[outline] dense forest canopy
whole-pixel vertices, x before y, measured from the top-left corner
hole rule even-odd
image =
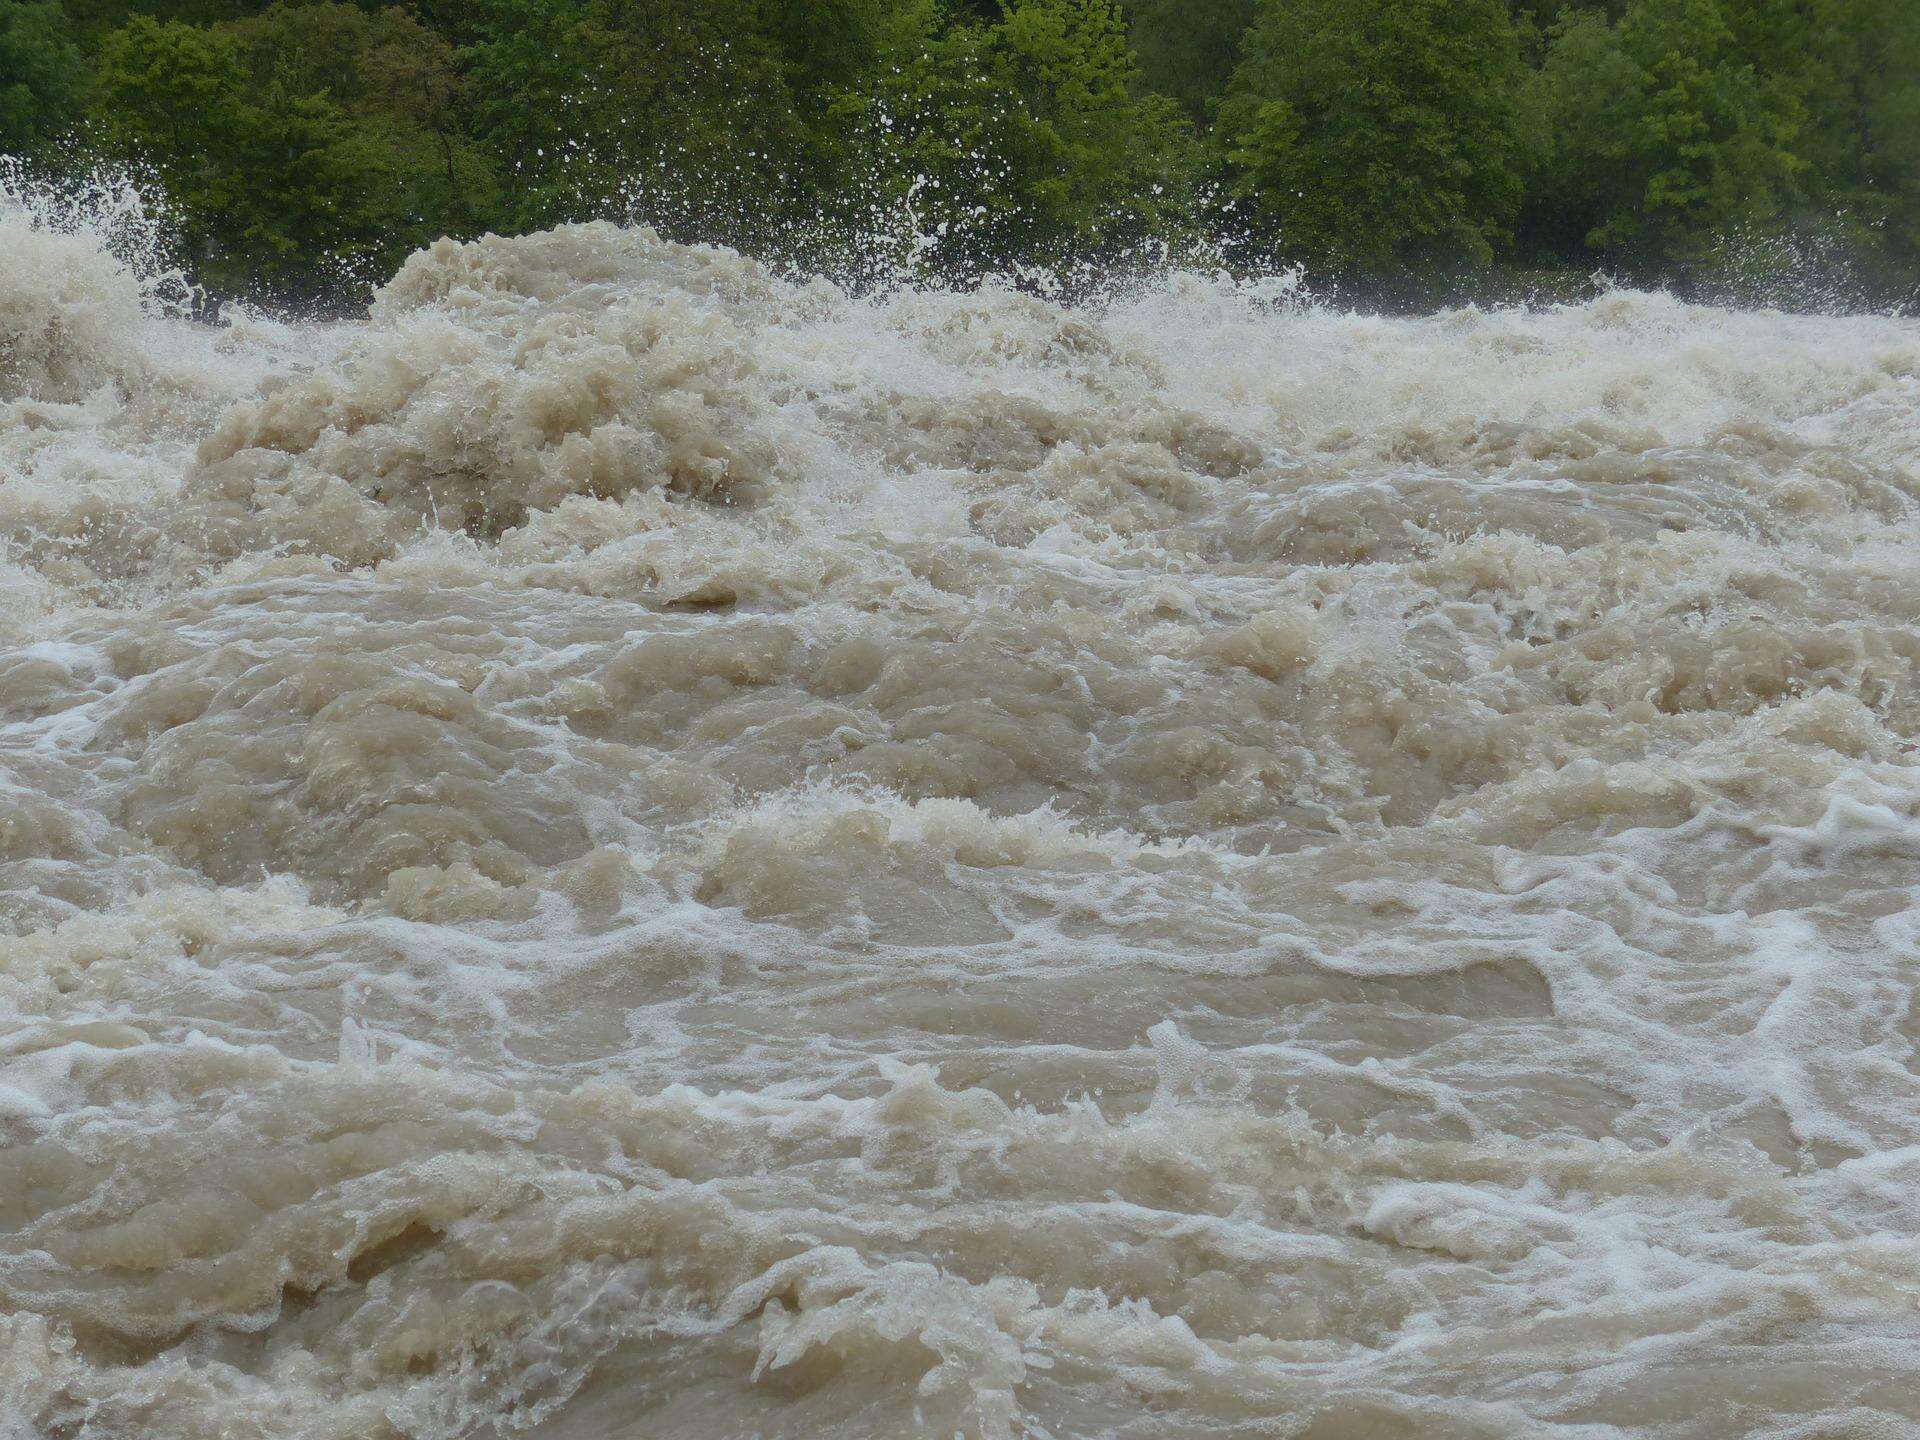
[[[1304,264],[1317,279],[1417,297],[1507,278],[1609,273],[1667,283],[1728,283],[1823,265],[1876,302],[1906,301],[1920,282],[1920,6],[1909,0],[883,0],[9,0],[0,13],[0,151],[54,176],[129,166],[165,190],[190,268],[215,290],[295,299],[345,293],[428,239],[610,215],[813,265],[848,279],[901,259],[947,279],[1028,265],[1139,263],[1199,255],[1230,265]]]

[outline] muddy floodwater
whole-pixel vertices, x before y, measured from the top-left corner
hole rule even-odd
[[[1315,304],[1286,284],[1180,274],[1075,306],[1000,287],[860,296],[607,224],[419,252],[353,322],[191,321],[83,227],[65,234],[17,208],[0,222],[0,1434],[11,1440],[699,1440],[1632,1437],[1882,1440],[1920,1431],[1920,323],[1720,310],[1619,290],[1580,305],[1377,318]]]

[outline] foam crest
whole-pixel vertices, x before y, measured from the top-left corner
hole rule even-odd
[[[354,321],[194,320],[106,225],[10,199],[0,228],[0,725],[0,1415],[35,1436],[708,1435],[1724,1436],[1900,1433],[1919,1425],[1916,1308],[1920,742],[1920,332],[1910,320],[1729,311],[1621,291],[1578,305],[1385,319],[1317,304],[1298,282],[1175,273],[1074,304],[1009,286],[860,293],[608,224],[429,246]]]

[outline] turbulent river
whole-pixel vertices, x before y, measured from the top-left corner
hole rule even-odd
[[[858,296],[604,224],[417,253],[353,323],[190,322],[86,231],[38,227],[17,206],[0,227],[0,1432],[11,1439],[989,1437],[1891,1437],[1920,1435],[1920,324],[1709,309],[1619,290],[1579,306],[1378,318],[1316,306],[1281,286],[1179,274],[1078,307],[1003,288]]]

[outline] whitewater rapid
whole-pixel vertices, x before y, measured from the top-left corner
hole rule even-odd
[[[1723,311],[1622,291],[1576,306],[1381,319],[1317,306],[1287,286],[1181,274],[1075,308],[1002,288],[856,296],[638,230],[594,225],[417,253],[358,322],[190,321],[86,231],[11,211],[0,222],[0,1434],[16,1437],[1043,1437],[1920,1436],[1920,324]]]

